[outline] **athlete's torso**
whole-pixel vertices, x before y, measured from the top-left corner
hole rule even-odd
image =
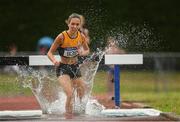
[[[78,50],[78,46],[82,44],[85,41],[82,38],[81,34],[78,30],[77,36],[75,38],[71,38],[68,34],[67,31],[63,31],[62,33],[64,37],[63,43],[59,46],[58,50],[60,55],[63,62],[68,64],[72,64],[76,62],[77,62]]]

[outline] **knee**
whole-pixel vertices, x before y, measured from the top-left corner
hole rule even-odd
[[[67,99],[72,99],[73,95],[73,93],[71,92],[69,92],[65,95],[67,95]]]

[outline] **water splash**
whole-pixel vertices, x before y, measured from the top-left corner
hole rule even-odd
[[[18,78],[21,83],[22,83],[23,87],[27,87],[30,88],[37,99],[43,111],[43,113],[54,114],[63,114],[65,111],[65,106],[66,96],[62,89],[58,83],[57,78],[55,74],[55,70],[53,69],[45,70],[41,70],[31,67],[25,66],[21,66],[20,69],[21,69]],[[83,63],[79,67],[82,74],[82,79],[84,80],[87,87],[85,92],[85,96],[83,97],[81,101],[80,100],[77,96],[77,92],[75,88],[74,91],[74,96],[73,109],[74,113],[84,113],[88,102],[90,99],[93,86],[93,84],[94,78],[98,68],[100,62],[103,57],[104,53],[104,52],[99,50],[95,53],[94,53],[89,57],[84,59]]]
[[[110,30],[106,35],[107,37],[111,36],[115,38],[117,40],[117,44],[122,48],[132,52],[149,51],[153,50],[154,51],[161,48],[160,44],[162,41],[159,35],[155,34],[153,28],[152,28],[147,24],[145,23],[140,25],[136,25],[128,23],[124,23],[120,25],[119,24],[111,29]]]

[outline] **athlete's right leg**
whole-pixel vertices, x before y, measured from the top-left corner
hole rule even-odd
[[[73,89],[70,77],[68,76],[70,75],[62,75],[60,76],[59,76],[58,80],[60,84],[60,85],[63,89],[67,97],[66,102],[66,106],[65,107],[67,115],[68,114],[72,114],[72,105],[73,93]]]

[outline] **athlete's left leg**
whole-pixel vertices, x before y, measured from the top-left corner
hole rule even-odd
[[[85,83],[81,78],[77,78],[77,79],[72,80],[73,84],[73,87],[75,87],[77,91],[77,95],[80,99],[81,100],[85,93],[85,89],[86,87]]]

